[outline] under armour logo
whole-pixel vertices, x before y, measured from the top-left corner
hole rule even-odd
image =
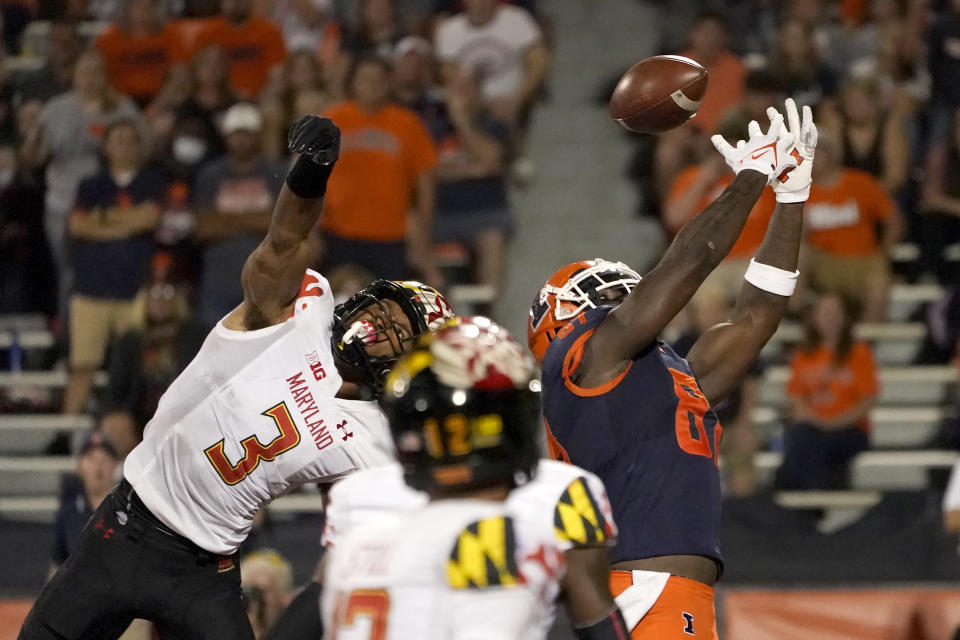
[[[337,429],[342,431],[344,435],[343,435],[342,439],[345,441],[354,436],[354,432],[348,432],[346,428],[347,421],[345,420],[336,425]]]
[[[109,539],[114,532],[114,528],[107,528],[104,524],[102,517],[95,525],[94,529],[102,532],[101,535],[103,539]]]

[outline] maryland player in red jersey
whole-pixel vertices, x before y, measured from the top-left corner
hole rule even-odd
[[[621,536],[611,552],[611,587],[633,638],[664,640],[716,639],[713,587],[723,569],[719,538],[721,496],[716,454],[722,430],[710,406],[735,389],[778,325],[796,281],[803,205],[809,194],[817,132],[809,108],[804,108],[803,123],[792,100],[786,102],[789,130],[775,108],[767,110],[772,123],[766,135],[751,121],[749,139],[732,146],[717,135],[712,141],[737,175],[731,185],[709,206],[683,228],[655,268],[643,278],[624,264],[595,259],[574,263],[557,271],[541,289],[530,311],[527,342],[543,368],[543,406],[551,455],[596,473],[606,486]],[[707,330],[684,360],[657,337],[732,247],[761,192],[769,183],[778,203],[761,247],[748,269],[730,321]]]

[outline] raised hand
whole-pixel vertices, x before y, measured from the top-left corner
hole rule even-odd
[[[304,117],[291,127],[288,137],[288,147],[289,151],[305,156],[318,165],[325,166],[334,164],[339,156],[340,144],[340,129],[327,117],[309,115]]]
[[[788,98],[785,102],[785,108],[789,130],[795,137],[794,148],[791,153],[797,160],[798,164],[795,168],[787,169],[779,174],[771,183],[778,202],[785,203],[799,203],[807,200],[812,182],[812,169],[815,150],[818,138],[818,130],[813,120],[812,111],[809,106],[802,106],[803,115],[802,122],[793,98]],[[766,112],[771,119],[780,114],[771,106]]]
[[[783,128],[783,118],[778,112],[775,117],[771,117],[771,123],[767,133],[763,133],[757,121],[751,121],[748,126],[749,137],[747,141],[741,140],[734,147],[719,135],[713,135],[711,141],[724,158],[733,171],[738,174],[745,169],[753,170],[767,176],[768,181],[788,168],[796,166],[797,160],[789,155],[794,142],[793,134]]]

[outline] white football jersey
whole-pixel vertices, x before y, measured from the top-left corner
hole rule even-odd
[[[580,545],[614,544],[616,530],[603,484],[596,476],[573,465],[542,459],[534,480],[515,490],[503,502],[453,499],[431,501],[405,484],[399,464],[361,471],[339,482],[331,490],[324,539],[329,548],[325,571],[322,610],[326,637],[338,640],[459,639],[545,639],[554,618],[554,606],[565,567],[565,551]]]
[[[197,355],[161,398],[156,413],[146,427],[143,441],[125,459],[124,474],[144,503],[164,524],[212,553],[233,554],[248,534],[255,514],[270,501],[304,482],[335,479],[357,469],[385,464],[395,457],[388,424],[376,402],[336,399],[342,380],[335,366],[331,346],[334,303],[328,282],[317,273],[308,270],[291,318],[284,323],[253,331],[241,332],[227,329],[221,320],[208,336]]]

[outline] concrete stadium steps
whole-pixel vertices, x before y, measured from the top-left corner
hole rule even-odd
[[[960,456],[955,450],[913,450],[911,451],[867,451],[860,454],[854,459],[851,468],[851,485],[854,490],[922,490],[928,486],[928,471],[940,469],[950,469]],[[774,476],[782,461],[782,454],[775,452],[761,452],[754,455],[754,460],[759,484],[767,486],[772,485]]]
[[[22,414],[19,415],[0,416],[0,456],[13,455],[33,455],[41,453],[58,432],[86,432],[94,426],[93,417],[82,415],[37,414]]]
[[[920,322],[891,322],[889,323],[867,323],[859,325],[854,329],[856,337],[871,344],[876,361],[882,365],[906,365],[912,363],[926,335],[926,326]],[[764,349],[764,356],[769,360],[786,361],[791,350],[804,340],[804,330],[802,324],[795,322],[783,322]]]
[[[944,404],[949,398],[958,380],[957,369],[953,365],[935,366],[885,367],[880,369],[879,376],[881,389],[877,405],[883,406],[936,406]],[[768,368],[764,373],[760,394],[759,405],[764,406],[786,407],[788,403],[785,385],[789,378],[789,367],[781,366]]]
[[[877,449],[916,449],[925,447],[936,434],[947,412],[944,408],[924,406],[926,407],[877,407],[871,413],[872,430],[871,435],[871,447]],[[752,421],[761,438],[769,440],[772,435],[781,433],[786,420],[786,415],[771,407],[760,407],[753,410]]]
[[[66,456],[20,456],[18,457],[0,457],[0,496],[6,497],[23,496],[58,496],[60,488],[60,481],[62,474],[72,472],[76,469],[76,459]]]

